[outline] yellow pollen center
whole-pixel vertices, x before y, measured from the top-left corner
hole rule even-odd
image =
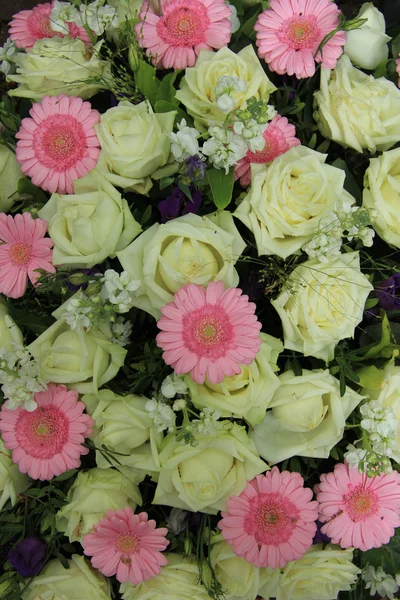
[[[48,435],[49,431],[49,426],[44,423],[39,423],[36,428],[36,434],[41,437],[45,437]]]

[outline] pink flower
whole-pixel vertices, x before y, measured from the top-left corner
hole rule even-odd
[[[156,528],[156,522],[148,519],[147,513],[134,514],[131,507],[115,511],[109,510],[104,518],[94,525],[94,532],[86,535],[83,539],[84,554],[91,557],[92,566],[108,577],[115,575],[118,581],[122,583],[128,581],[135,585],[147,580],[160,573],[160,567],[166,565],[168,561],[161,553],[168,546],[169,542],[165,537],[168,532],[167,528]]]
[[[58,96],[45,96],[40,103],[35,103],[30,110],[31,118],[26,118],[22,120],[20,129],[16,135],[18,140],[16,152],[16,156],[23,173],[31,177],[33,183],[45,190],[62,194],[73,193],[73,180],[83,177],[95,167],[100,153],[99,141],[92,125],[99,122],[101,116],[97,110],[92,110],[90,103],[76,97]]]
[[[240,179],[240,183],[244,188],[251,184],[251,174],[250,163],[264,164],[271,162],[292,147],[300,144],[300,140],[295,137],[296,133],[295,126],[289,123],[287,118],[277,114],[265,130],[263,135],[265,142],[265,147],[260,151],[253,152],[248,150],[246,156],[239,161],[235,167],[235,180]]]
[[[229,44],[231,33],[231,23],[230,19],[232,12],[224,0],[159,0],[155,2],[144,0],[139,17],[140,21],[136,26],[139,45],[145,48],[147,56],[151,57],[157,68],[167,68],[181,69],[194,66],[199,52],[203,49],[218,49]],[[160,12],[155,8],[160,6]]]
[[[400,54],[399,52],[399,57],[395,60],[396,66],[396,70],[399,76],[398,85],[399,88],[400,86]]]
[[[400,474],[395,471],[372,478],[360,473],[357,468],[351,468],[346,464],[336,464],[333,473],[321,474],[320,483],[314,487],[319,505],[319,520],[326,524],[321,528],[321,532],[329,536],[334,544],[339,544],[343,548],[355,547],[365,551],[387,544],[394,533],[394,528],[400,527]]]
[[[330,0],[271,0],[269,9],[265,10],[259,17],[255,26],[259,56],[265,59],[270,69],[280,74],[296,75],[297,78],[311,77],[315,72],[315,60],[322,63],[323,68],[333,69],[343,50],[346,39],[345,32],[338,31],[326,44],[314,60],[315,54],[323,38],[339,25],[339,10],[336,4]]]
[[[12,461],[18,464],[21,473],[27,473],[32,479],[48,480],[65,472],[80,466],[80,455],[88,453],[88,449],[83,446],[84,439],[91,435],[94,422],[91,417],[82,413],[86,406],[78,400],[78,392],[74,390],[69,390],[64,386],[50,383],[46,391],[36,393],[34,398],[38,406],[32,413],[20,408],[10,410],[2,406],[0,414],[0,429],[5,446],[12,451]]]
[[[28,50],[33,47],[36,41],[44,38],[63,37],[67,34],[72,38],[79,38],[87,44],[91,43],[89,35],[83,27],[79,27],[74,23],[68,23],[65,34],[55,31],[51,28],[50,17],[53,6],[53,2],[52,3],[39,4],[31,10],[24,10],[19,12],[14,15],[10,23],[9,35],[18,48],[24,48]]]
[[[174,300],[161,309],[163,315],[158,322],[158,326],[162,331],[156,338],[157,344],[164,350],[163,358],[167,364],[172,366],[177,374],[184,374],[190,372],[192,379],[198,383],[204,383],[206,375],[211,384],[220,383],[225,378],[241,372],[240,364],[251,364],[257,354],[261,344],[259,333],[261,325],[254,313],[256,306],[248,301],[248,296],[242,294],[242,290],[238,288],[230,288],[225,291],[223,282],[212,281],[206,289],[194,284],[184,285],[174,296]]]
[[[13,217],[0,212],[0,292],[10,298],[18,298],[24,295],[27,287],[28,277],[34,285],[41,274],[34,269],[41,269],[50,273],[55,273],[55,269],[52,263],[52,251],[53,241],[49,238],[44,238],[47,228],[47,221],[32,218],[31,214],[26,212]]]
[[[218,525],[226,542],[232,546],[235,553],[257,567],[283,568],[288,562],[301,558],[311,546],[317,527],[315,522],[318,516],[318,505],[316,501],[311,501],[313,490],[303,487],[304,481],[300,474],[286,471],[280,472],[276,466],[264,475],[259,475],[248,483],[244,491],[238,496],[231,497],[227,502],[228,513],[222,512],[222,519]]]

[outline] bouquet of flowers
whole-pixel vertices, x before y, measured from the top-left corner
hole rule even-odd
[[[9,25],[9,38],[0,52],[3,94],[0,104],[0,549],[0,597],[9,600],[207,600],[362,600],[372,596],[394,599],[400,587],[400,370],[400,349],[400,22],[386,26],[383,14],[369,1],[348,21],[333,0],[55,0],[15,14]]]

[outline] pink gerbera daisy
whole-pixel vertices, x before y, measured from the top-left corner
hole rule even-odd
[[[53,241],[49,238],[44,238],[48,223],[40,219],[33,219],[30,213],[25,212],[14,217],[0,212],[0,292],[10,298],[18,298],[23,296],[27,288],[28,278],[34,285],[41,274],[34,269],[41,269],[50,273],[55,273],[55,269],[52,263],[52,251]]]
[[[239,161],[235,167],[235,180],[240,178],[240,183],[244,188],[251,184],[251,171],[250,167],[251,163],[263,164],[271,162],[292,147],[300,144],[300,140],[295,137],[296,133],[295,126],[289,123],[287,118],[279,115],[276,115],[266,128],[263,134],[265,142],[264,148],[260,151],[253,152],[248,150],[246,156]]]
[[[94,422],[91,417],[83,413],[85,407],[84,403],[78,401],[78,392],[74,390],[68,391],[65,386],[50,383],[46,391],[36,393],[34,397],[38,407],[31,413],[20,407],[14,410],[10,410],[2,406],[0,414],[0,429],[5,446],[12,451],[12,461],[18,464],[20,472],[27,473],[32,479],[48,480],[65,472],[80,466],[80,455],[88,453],[88,449],[83,446],[84,439],[91,435]]]
[[[248,483],[244,491],[238,496],[231,497],[227,502],[227,512],[221,512],[222,518],[218,525],[226,542],[232,546],[235,553],[257,567],[282,568],[289,562],[300,558],[310,549],[317,527],[315,522],[318,516],[318,503],[312,500],[312,490],[304,487],[304,481],[300,474],[287,471],[280,472],[276,466],[270,471],[257,477]]]
[[[261,344],[260,333],[261,325],[254,313],[256,307],[239,288],[230,288],[225,291],[223,282],[212,281],[205,290],[202,286],[191,284],[183,286],[174,296],[174,300],[161,309],[163,315],[158,322],[158,326],[162,331],[156,338],[157,344],[164,350],[163,358],[167,364],[172,366],[177,374],[190,373],[192,379],[198,383],[204,383],[206,375],[211,384],[220,383],[224,378],[241,372],[240,364],[251,364],[257,354]]]
[[[72,38],[79,38],[87,44],[91,43],[90,37],[84,28],[78,26],[74,23],[66,23],[66,30],[65,34],[56,31],[51,28],[50,16],[53,7],[53,3],[46,3],[35,6],[32,10],[24,10],[19,12],[14,15],[10,23],[9,36],[15,43],[18,48],[24,48],[28,50],[33,47],[36,41],[44,38],[63,37],[67,34]]]
[[[377,548],[387,543],[394,534],[394,528],[400,527],[400,474],[394,471],[389,474],[384,474],[371,478],[346,464],[336,464],[333,473],[321,474],[320,483],[314,487],[319,505],[319,520],[324,523],[321,532],[332,538],[332,542],[344,548],[354,547],[366,551],[372,548]]]
[[[104,518],[94,525],[94,532],[86,535],[83,539],[84,554],[91,557],[92,566],[108,577],[115,575],[118,581],[122,583],[129,581],[134,585],[150,579],[160,572],[160,568],[168,563],[167,558],[160,553],[168,546],[169,542],[165,537],[168,532],[167,528],[156,528],[156,521],[148,519],[147,513],[134,514],[132,508],[127,508],[114,511],[109,510]]]
[[[59,96],[45,96],[40,103],[35,103],[30,110],[31,118],[26,118],[22,120],[20,129],[16,135],[18,139],[16,156],[23,173],[31,177],[33,183],[45,190],[62,194],[74,192],[73,181],[83,177],[95,167],[100,153],[100,144],[93,127],[100,119],[99,111],[91,109],[91,104],[77,97]]]
[[[318,48],[324,37],[335,29],[339,24],[339,16],[340,12],[336,4],[330,0],[271,0],[269,9],[265,10],[258,18],[255,28],[257,32],[256,40],[259,56],[265,59],[270,69],[280,74],[294,75],[298,78],[311,77],[315,72],[315,60],[321,63],[324,68],[333,69],[342,53],[346,38],[345,32],[338,31],[324,46],[315,58]]]
[[[139,45],[145,48],[147,56],[151,57],[157,68],[167,68],[181,69],[194,66],[200,50],[205,49],[218,49],[228,44],[231,36],[231,21],[232,11],[224,0],[160,0],[154,3],[148,0],[143,3],[139,16],[140,21],[136,26]]]

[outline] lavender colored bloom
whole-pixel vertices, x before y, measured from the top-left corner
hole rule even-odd
[[[8,558],[15,570],[21,575],[25,577],[29,577],[37,575],[43,566],[47,555],[47,544],[41,539],[34,537],[28,537],[23,540],[8,552]]]
[[[400,310],[400,273],[397,273],[380,283],[376,290],[376,294],[379,301],[379,306],[385,310]]]
[[[324,524],[317,520],[316,522],[317,528],[317,530],[313,539],[313,544],[324,543],[329,543],[331,540],[331,538],[321,532],[321,528]]]
[[[205,174],[207,164],[197,155],[195,155],[190,157],[185,160],[186,172],[186,176],[190,178],[193,181],[198,181],[203,179]]]
[[[161,222],[164,223],[181,215],[192,213],[197,214],[202,201],[202,194],[193,186],[189,187],[192,197],[192,201],[186,197],[179,187],[175,187],[172,192],[171,196],[168,196],[166,199],[159,202],[158,206],[161,216]]]

